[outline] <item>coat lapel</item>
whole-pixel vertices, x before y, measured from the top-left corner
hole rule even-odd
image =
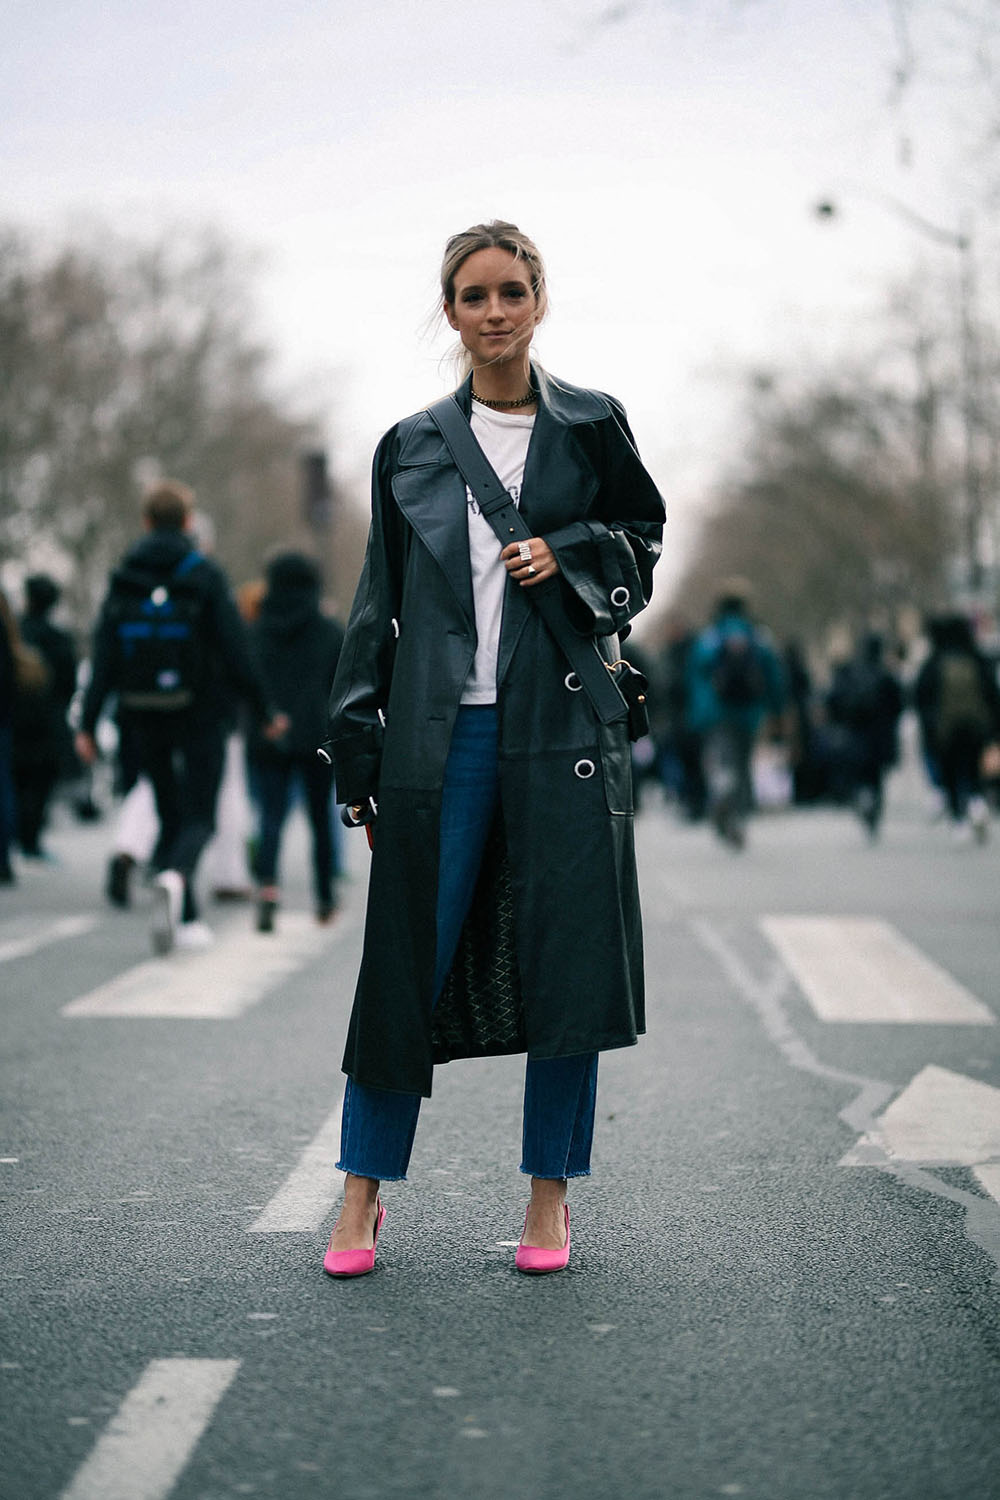
[[[599,485],[598,475],[573,435],[572,416],[557,387],[541,372],[537,372],[540,398],[526,461],[521,500],[522,512],[536,535],[543,535],[578,520],[586,514]]]
[[[391,484],[397,503],[419,537],[439,564],[469,625],[475,625],[469,551],[466,489],[435,427],[429,420],[414,425]],[[520,506],[535,535],[543,535],[582,518],[599,486],[598,475],[573,435],[573,422],[591,415],[590,410],[578,410],[580,393],[565,391],[536,370],[540,399],[526,459]],[[531,606],[522,589],[512,586],[507,590],[497,678],[502,681]],[[471,407],[471,377],[455,394],[468,417]]]
[[[465,485],[442,447],[442,461],[399,468],[392,480],[393,493],[400,508],[421,540],[439,564],[469,624],[474,626],[474,610],[468,537],[467,501]]]
[[[540,397],[526,459],[520,505],[521,513],[535,535],[545,535],[580,518],[586,511],[599,483],[596,472],[574,438],[571,422],[552,399],[553,388],[542,372],[536,371]],[[498,683],[503,682],[523,629],[533,607],[527,592],[516,585],[508,586],[502,627],[497,672]]]

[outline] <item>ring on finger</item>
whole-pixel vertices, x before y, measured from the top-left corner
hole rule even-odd
[[[531,564],[529,564],[526,571],[527,571],[528,576],[534,576],[537,574],[537,570],[535,566]]]
[[[521,540],[518,544],[518,553],[521,561],[527,563],[531,563],[531,549],[530,542]]]

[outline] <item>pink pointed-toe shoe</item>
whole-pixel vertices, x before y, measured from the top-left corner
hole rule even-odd
[[[343,1278],[361,1276],[369,1273],[374,1270],[377,1243],[380,1230],[386,1216],[386,1212],[379,1198],[378,1201],[372,1248],[352,1249],[341,1251],[334,1251],[328,1247],[324,1257],[323,1270],[332,1277]]]
[[[564,1247],[554,1250],[526,1245],[522,1239],[516,1252],[515,1265],[519,1271],[532,1274],[543,1274],[562,1270],[567,1266],[570,1255],[570,1211],[567,1203],[564,1207],[566,1232]],[[526,1212],[525,1227],[527,1221]]]

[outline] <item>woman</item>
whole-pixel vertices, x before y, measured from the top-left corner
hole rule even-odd
[[[313,893],[317,921],[326,924],[335,912],[335,879],[339,875],[332,823],[332,783],[329,767],[316,757],[316,745],[323,736],[326,709],[343,639],[343,627],[321,611],[322,575],[314,559],[298,551],[283,551],[271,559],[267,567],[267,589],[249,634],[253,659],[270,696],[286,713],[291,723],[285,735],[273,743],[255,729],[248,736],[247,755],[260,815],[259,839],[254,860],[254,874],[258,883],[256,928],[261,932],[272,932],[280,895],[277,880],[282,833],[296,786],[300,786],[311,833]]]
[[[593,641],[608,664],[619,658],[619,635],[648,601],[664,516],[660,494],[638,458],[622,409],[611,397],[553,380],[529,360],[532,338],[547,309],[546,275],[536,247],[514,225],[493,221],[449,240],[441,276],[443,312],[461,341],[466,377],[455,398],[500,480],[530,526],[530,539],[501,546],[427,411],[407,418],[383,437],[373,462],[373,527],[331,697],[331,747],[340,799],[364,822],[377,807],[364,953],[346,1048],[341,1170],[347,1173],[343,1206],[323,1263],[330,1275],[371,1271],[382,1220],[379,1181],[404,1179],[421,1097],[430,1095],[433,1063],[457,1057],[527,1051],[522,1171],[531,1176],[531,1197],[516,1265],[527,1272],[562,1269],[569,1257],[568,1177],[589,1174],[598,1050],[633,1044],[644,1027],[641,935],[633,847],[629,738],[624,721],[600,722],[531,598],[537,589],[555,590],[581,639]]]

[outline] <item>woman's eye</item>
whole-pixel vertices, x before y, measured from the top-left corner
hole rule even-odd
[[[526,296],[526,289],[519,287],[515,288],[510,288],[506,294],[510,299],[521,300]]]
[[[482,293],[471,291],[463,294],[462,299],[464,303],[469,304],[483,300],[482,299]]]

